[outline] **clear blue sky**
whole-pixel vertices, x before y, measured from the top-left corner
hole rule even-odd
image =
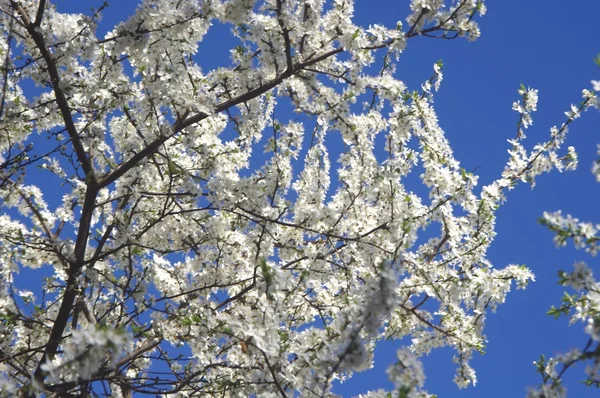
[[[398,67],[399,76],[414,90],[430,76],[433,62],[443,58],[445,79],[437,96],[436,107],[440,120],[463,167],[469,170],[477,167],[481,185],[488,183],[499,175],[507,158],[508,138],[514,137],[517,115],[511,108],[512,102],[518,98],[517,89],[521,83],[539,89],[540,100],[533,127],[528,134],[530,144],[547,139],[551,125],[562,123],[569,103],[579,103],[581,88],[590,88],[590,79],[600,79],[600,69],[591,61],[600,50],[600,0],[505,0],[488,2],[488,13],[481,21],[482,37],[473,44],[463,40],[450,41],[412,38]],[[437,351],[424,360],[427,377],[427,390],[442,397],[484,397],[491,398],[524,397],[527,386],[533,386],[540,382],[532,363],[542,352],[549,356],[583,345],[585,341],[581,325],[569,327],[566,319],[555,320],[545,315],[550,306],[559,302],[563,289],[556,285],[556,273],[559,268],[569,269],[575,260],[588,260],[586,253],[553,247],[551,233],[536,223],[543,211],[561,209],[582,219],[600,222],[597,206],[600,190],[589,171],[599,141],[600,115],[594,109],[573,125],[567,144],[576,146],[580,155],[579,171],[563,174],[554,173],[540,177],[533,192],[525,184],[509,194],[509,201],[498,213],[498,236],[490,251],[490,260],[500,268],[512,263],[525,264],[537,275],[537,281],[526,290],[511,293],[506,304],[487,318],[487,355],[476,357],[474,363],[478,376],[478,386],[459,391],[452,382],[455,368],[451,361],[452,350]],[[376,352],[374,369],[357,375],[350,381],[336,388],[337,392],[348,397],[373,389],[390,387],[384,371],[394,359],[397,343],[384,343]],[[394,26],[408,14],[408,0],[358,0],[356,4],[356,20],[363,25],[378,23]],[[211,53],[209,64],[203,65],[205,69],[219,65],[220,55],[226,57],[229,48],[223,48],[225,29],[217,27],[201,46],[202,53]],[[105,32],[112,24],[129,16],[138,2],[132,0],[111,1],[99,30]],[[567,377],[570,397],[596,397],[599,390],[588,390],[577,382],[583,378],[582,369],[574,369]],[[88,12],[91,6],[99,6],[101,1],[81,1],[63,0],[57,2],[61,11]]]

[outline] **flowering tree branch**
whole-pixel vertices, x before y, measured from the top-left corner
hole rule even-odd
[[[296,394],[331,396],[333,381],[370,367],[373,348],[379,339],[411,337],[411,346],[402,350],[389,375],[404,396],[426,396],[417,357],[446,344],[456,351],[458,386],[477,381],[469,363],[473,351],[483,351],[485,314],[503,301],[513,282],[523,288],[534,276],[524,267],[493,268],[485,254],[494,237],[495,212],[518,181],[533,182],[540,173],[571,166],[573,154],[557,155],[570,122],[596,99],[590,92],[561,128],[553,129],[550,140],[527,152],[520,129],[504,172],[496,181],[476,192],[477,176],[459,167],[431,105],[442,80],[442,62],[434,64],[432,77],[412,92],[397,76],[396,66],[410,38],[421,36],[447,39],[479,37],[477,18],[486,12],[483,1],[412,0],[405,25],[360,27],[353,22],[353,1],[142,0],[133,16],[99,38],[95,29],[106,2],[89,16],[59,13],[49,1],[0,0],[2,104],[0,110],[0,381],[1,394],[64,396],[93,394],[128,397],[137,394],[292,396]],[[232,64],[204,72],[200,45],[212,24],[228,24],[239,45],[230,51]],[[523,131],[530,124],[538,92],[522,87],[523,104],[515,104]],[[32,289],[17,280],[18,270],[38,267],[49,274]],[[404,181],[418,167],[423,170],[419,178],[429,195],[418,196]],[[337,136],[340,151],[335,179],[328,138]],[[57,189],[46,191],[24,175],[55,180]],[[287,100],[301,118],[293,119],[278,111]],[[22,88],[33,82],[42,88],[30,92]]]

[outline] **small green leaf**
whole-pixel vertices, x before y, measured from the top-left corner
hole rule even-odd
[[[179,175],[184,174],[181,168],[171,160],[168,160],[168,170],[170,175],[175,176]]]
[[[134,335],[137,335],[141,333],[144,329],[144,327],[135,325],[136,324],[131,324],[131,329]]]
[[[403,386],[399,388],[398,393],[398,398],[407,398],[412,389],[410,386]]]
[[[195,324],[197,324],[201,323],[202,319],[199,315],[195,314],[192,314],[190,318]]]

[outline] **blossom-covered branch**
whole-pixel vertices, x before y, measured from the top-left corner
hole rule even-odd
[[[574,153],[558,154],[569,124],[597,98],[590,91],[561,127],[552,130],[550,141],[525,149],[522,130],[530,125],[537,92],[522,87],[519,130],[505,170],[495,182],[478,190],[478,176],[460,167],[433,110],[433,98],[442,81],[442,62],[434,63],[431,78],[410,90],[395,70],[412,37],[476,39],[480,34],[477,19],[487,11],[482,0],[412,0],[404,20],[391,27],[373,24],[367,28],[355,25],[352,0],[141,0],[133,15],[100,38],[95,32],[106,3],[88,15],[60,13],[49,1],[0,0],[1,117],[0,121],[0,392],[5,395],[85,396],[94,393],[123,398],[136,394],[196,396],[332,396],[333,383],[372,366],[373,349],[380,339],[411,339],[388,374],[403,396],[426,397],[418,356],[445,345],[456,350],[457,384],[464,387],[477,381],[470,363],[473,352],[484,350],[486,313],[503,302],[513,282],[522,289],[534,276],[525,266],[493,267],[486,253],[495,236],[495,214],[508,189],[552,169],[570,167]],[[209,70],[202,64],[210,55],[201,46],[209,29],[217,24],[228,26],[237,45],[230,49],[230,62]],[[23,282],[17,274],[29,269],[41,269],[41,280]],[[417,173],[426,194],[418,195],[405,177]]]

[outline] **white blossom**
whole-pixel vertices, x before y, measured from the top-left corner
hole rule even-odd
[[[477,20],[487,12],[483,0],[413,0],[406,6],[407,17],[394,25],[357,26],[352,0],[141,0],[133,14],[99,38],[97,30],[105,5],[87,15],[63,13],[52,2],[0,0],[2,109],[0,119],[0,353],[10,364],[0,364],[0,391],[4,394],[37,389],[39,394],[76,395],[106,387],[109,395],[126,397],[138,391],[159,396],[332,396],[333,383],[373,367],[375,345],[386,337],[403,346],[388,376],[399,389],[390,395],[417,398],[431,396],[422,389],[425,377],[418,358],[444,345],[455,350],[456,382],[461,388],[477,382],[472,355],[484,350],[486,315],[503,304],[512,287],[523,288],[535,277],[524,265],[492,265],[486,254],[495,237],[496,212],[520,181],[532,183],[541,173],[574,169],[578,158],[573,147],[561,152],[570,124],[597,100],[592,90],[582,92],[584,103],[567,111],[567,120],[550,130],[549,140],[536,144],[523,141],[538,102],[538,90],[522,87],[513,106],[519,117],[517,136],[509,140],[507,165],[495,181],[479,188],[477,175],[462,168],[432,106],[444,76],[442,61],[435,62],[430,79],[412,88],[396,67],[416,36],[476,39],[481,33]],[[596,283],[583,265],[563,280],[581,293],[581,302],[573,303],[573,316],[594,340],[598,336]],[[558,232],[566,230],[576,245],[595,255],[598,226],[550,212],[544,222]],[[217,67],[203,40],[223,27],[235,43]],[[21,287],[14,275],[36,268],[43,278]]]

